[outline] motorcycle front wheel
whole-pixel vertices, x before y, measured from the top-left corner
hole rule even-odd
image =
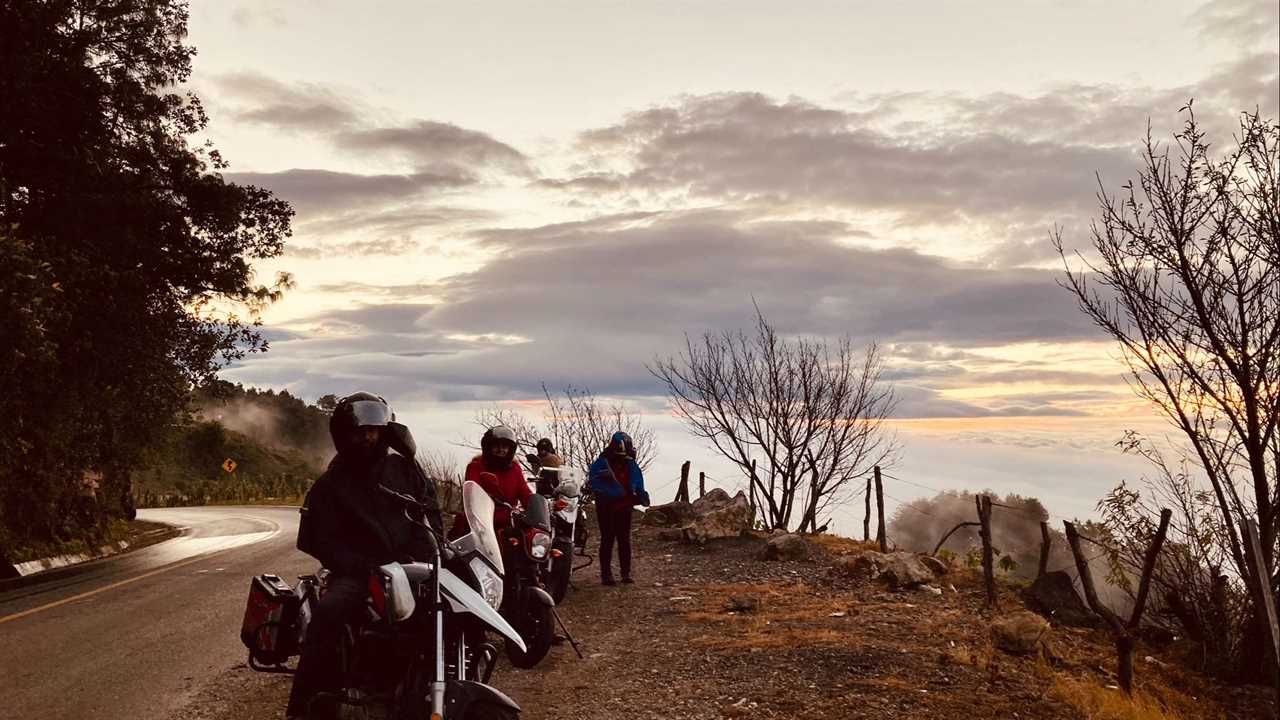
[[[527,648],[524,652],[510,640],[506,641],[505,648],[508,659],[517,668],[527,669],[536,666],[548,653],[553,640],[554,622],[551,606],[536,602],[531,602],[525,612],[524,616],[516,627]]]
[[[548,589],[549,593],[557,605],[563,601],[567,594],[570,584],[570,579],[572,568],[572,553],[570,548],[570,552],[553,559],[551,564],[548,581]]]
[[[508,707],[486,702],[479,702],[468,707],[462,720],[518,720],[519,712]]]

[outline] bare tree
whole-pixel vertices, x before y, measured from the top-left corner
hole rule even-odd
[[[1066,269],[1064,285],[1074,293],[1083,312],[1120,344],[1136,394],[1148,400],[1182,432],[1212,493],[1211,504],[1221,521],[1216,527],[1237,579],[1255,594],[1264,581],[1276,587],[1275,558],[1279,516],[1276,477],[1280,464],[1280,436],[1276,433],[1280,388],[1280,127],[1253,114],[1243,114],[1236,144],[1217,159],[1211,157],[1209,144],[1188,104],[1185,124],[1170,146],[1156,142],[1148,131],[1136,187],[1131,181],[1117,198],[1099,187],[1100,218],[1092,225],[1093,256],[1074,255],[1084,266],[1073,271],[1057,229],[1052,236]],[[1254,578],[1246,564],[1238,528],[1243,519],[1256,518],[1269,577]]]
[[[542,387],[545,400],[541,418],[534,420],[515,408],[494,406],[481,410],[476,416],[476,425],[486,429],[500,424],[513,428],[522,447],[532,449],[538,439],[545,437],[552,439],[557,451],[569,466],[584,468],[593,462],[606,445],[614,432],[622,430],[632,437],[637,453],[637,463],[645,470],[657,456],[657,442],[653,431],[644,424],[642,416],[620,402],[607,403],[596,397],[590,390],[567,387],[559,394],[553,394],[544,383]],[[467,447],[477,447],[472,442]]]
[[[417,458],[427,476],[434,482],[438,503],[442,511],[455,514],[462,511],[462,498],[461,493],[463,481],[462,465],[452,456],[439,452],[419,453]]]
[[[764,522],[771,528],[788,529],[798,513],[800,532],[817,530],[832,508],[850,499],[859,485],[849,482],[866,475],[874,465],[888,466],[897,453],[897,441],[886,434],[883,424],[895,405],[892,389],[881,383],[881,359],[874,344],[859,356],[847,337],[830,344],[824,339],[782,339],[758,309],[754,334],[738,331],[703,335],[698,342],[686,337],[686,349],[680,356],[656,359],[649,371],[666,385],[673,409],[696,436],[706,439],[719,453],[737,465],[754,490]],[[764,461],[753,475],[753,458]]]

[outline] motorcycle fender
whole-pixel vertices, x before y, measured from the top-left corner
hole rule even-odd
[[[544,605],[553,607],[555,604],[553,599],[546,591],[539,587],[530,586],[526,588],[531,597],[529,599],[536,601]]]
[[[441,592],[449,602],[454,611],[473,614],[516,644],[524,652],[527,648],[519,633],[495,610],[490,606],[486,600],[463,580],[447,569],[442,569],[440,576]]]
[[[447,717],[466,717],[468,707],[477,702],[484,702],[508,708],[519,713],[521,709],[510,697],[493,687],[476,681],[448,680],[446,687],[445,700]]]

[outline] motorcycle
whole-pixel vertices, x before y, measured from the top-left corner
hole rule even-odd
[[[410,521],[427,528],[433,555],[427,562],[392,562],[370,570],[365,615],[345,628],[339,652],[343,691],[319,694],[310,705],[308,717],[359,717],[369,720],[424,718],[455,720],[518,720],[520,707],[506,695],[487,684],[496,661],[496,649],[484,639],[490,629],[504,636],[509,648],[525,649],[521,635],[497,612],[503,601],[503,556],[493,527],[494,503],[474,481],[463,485],[463,506],[471,528],[470,533],[448,544],[423,520],[412,515],[424,507],[414,498],[379,485],[379,491],[402,502]],[[250,666],[257,670],[287,672],[282,662],[300,643],[313,602],[325,593],[327,571],[303,577],[293,594],[297,605],[283,613],[267,613],[267,620],[250,629],[250,614],[258,615],[252,591],[242,636],[250,647]],[[289,643],[277,642],[288,635]]]
[[[505,646],[506,654],[512,665],[521,668],[532,668],[542,660],[550,649],[554,634],[554,600],[541,585],[538,568],[551,552],[551,532],[548,500],[540,494],[532,494],[523,511],[511,510],[509,525],[501,530],[504,566],[504,591],[501,613],[518,631],[524,642],[518,644],[508,637]],[[510,505],[499,503],[510,509]]]
[[[535,485],[537,493],[547,498],[551,505],[551,519],[552,541],[549,556],[540,569],[545,585],[557,606],[564,600],[570,586],[574,549],[578,545],[579,523],[581,518],[580,499],[583,482],[581,471],[573,468],[561,467],[557,468],[541,468]]]

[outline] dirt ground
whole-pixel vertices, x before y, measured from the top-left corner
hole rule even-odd
[[[714,541],[704,548],[659,539],[652,528],[637,529],[635,585],[601,586],[595,564],[574,574],[575,588],[558,609],[586,658],[578,659],[568,643],[557,644],[539,667],[522,671],[500,664],[491,682],[522,705],[524,720],[622,720],[630,718],[865,718],[1064,719],[1112,716],[1086,708],[1087,702],[1114,703],[1119,691],[1109,687],[1114,660],[1107,637],[1100,632],[1054,628],[1052,659],[1015,657],[993,649],[979,578],[967,569],[942,578],[942,595],[923,590],[891,592],[878,583],[829,576],[831,556],[856,550],[854,542],[827,541],[810,561],[767,562],[754,559],[765,540],[757,537]],[[1152,648],[1138,648],[1138,684],[1160,698],[1168,713],[1132,717],[1173,718],[1266,718],[1265,693],[1221,690],[1173,669]],[[181,717],[225,720],[281,718],[290,678],[257,674],[240,665],[212,681]],[[1023,609],[1013,590],[1003,589],[1001,611]]]

